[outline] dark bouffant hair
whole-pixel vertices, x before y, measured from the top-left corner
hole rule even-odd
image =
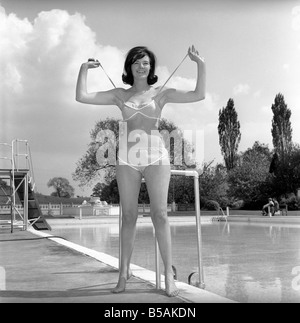
[[[122,79],[125,84],[133,85],[134,80],[131,69],[132,64],[139,59],[140,59],[147,55],[149,57],[150,61],[150,71],[147,80],[148,84],[151,85],[157,82],[158,78],[155,74],[154,76],[156,63],[156,58],[153,52],[150,51],[147,47],[143,46],[138,46],[133,48],[128,52],[124,65],[124,72],[122,75]]]

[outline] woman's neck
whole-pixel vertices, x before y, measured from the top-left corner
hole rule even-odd
[[[148,81],[143,81],[137,82],[135,81],[132,87],[132,90],[137,93],[144,92],[148,91],[151,87],[147,82]]]

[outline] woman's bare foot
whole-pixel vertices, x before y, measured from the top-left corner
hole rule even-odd
[[[129,280],[132,276],[132,272],[129,268],[129,270],[127,274],[127,278],[126,278],[122,276],[119,277],[119,280],[116,286],[116,287],[111,290],[112,293],[120,293],[124,292],[126,288],[126,284],[127,280]]]
[[[165,275],[165,286],[166,294],[170,297],[174,297],[178,295],[179,294],[179,290],[176,286],[174,280],[173,273],[170,273]]]
[[[119,277],[119,280],[116,286],[116,287],[111,290],[112,293],[121,293],[125,291],[127,279],[123,277]]]

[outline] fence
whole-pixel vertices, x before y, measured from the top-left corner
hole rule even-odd
[[[39,205],[43,215],[62,216],[64,215],[64,208],[74,208],[74,215],[76,214],[75,209],[76,207],[76,209],[82,204],[71,204],[73,203],[67,204],[58,204],[49,203],[45,204],[41,204]],[[150,204],[138,204],[139,210],[140,213],[146,213],[144,214],[150,213]],[[6,214],[10,214],[11,208],[10,210],[10,205],[1,205],[0,208],[0,216]],[[20,204],[16,204],[15,206],[18,211],[21,214],[23,214],[23,206]],[[168,205],[168,211],[172,210],[172,204]],[[110,205],[114,207],[119,207],[118,203]],[[69,215],[69,211],[67,215]]]
[[[50,204],[40,204],[40,208],[44,216],[45,215],[63,215],[63,208],[72,205],[58,204],[52,204],[48,203]],[[6,214],[10,213],[10,205],[4,205],[0,206],[0,215]],[[23,213],[23,206],[20,204],[16,204],[15,207],[22,215]],[[76,206],[73,207],[77,207],[77,204]]]

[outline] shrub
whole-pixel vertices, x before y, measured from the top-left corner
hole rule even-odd
[[[285,197],[281,197],[280,202],[278,203],[282,204],[286,204],[287,205],[289,210],[298,210],[299,208],[299,203],[295,194],[291,193],[293,194],[290,194]]]
[[[219,210],[220,206],[218,202],[214,200],[207,200],[205,203],[204,207],[208,210]]]
[[[237,201],[233,201],[231,204],[231,208],[234,209],[239,209],[243,208],[245,204],[243,200],[235,200]]]

